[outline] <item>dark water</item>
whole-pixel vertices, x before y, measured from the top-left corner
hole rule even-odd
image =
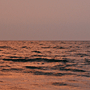
[[[90,90],[90,41],[0,41],[0,90]]]

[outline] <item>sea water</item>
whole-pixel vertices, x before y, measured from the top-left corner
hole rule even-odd
[[[0,90],[90,90],[90,41],[0,41]]]

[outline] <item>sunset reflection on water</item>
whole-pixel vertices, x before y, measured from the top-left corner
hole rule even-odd
[[[86,41],[0,41],[0,89],[3,90],[61,90],[89,90],[90,88],[90,42],[88,41],[84,42]]]

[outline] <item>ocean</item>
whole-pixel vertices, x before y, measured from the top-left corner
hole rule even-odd
[[[90,90],[90,41],[0,41],[0,90]]]

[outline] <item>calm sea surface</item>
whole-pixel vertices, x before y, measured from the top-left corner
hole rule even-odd
[[[90,90],[90,41],[0,41],[0,90]]]

